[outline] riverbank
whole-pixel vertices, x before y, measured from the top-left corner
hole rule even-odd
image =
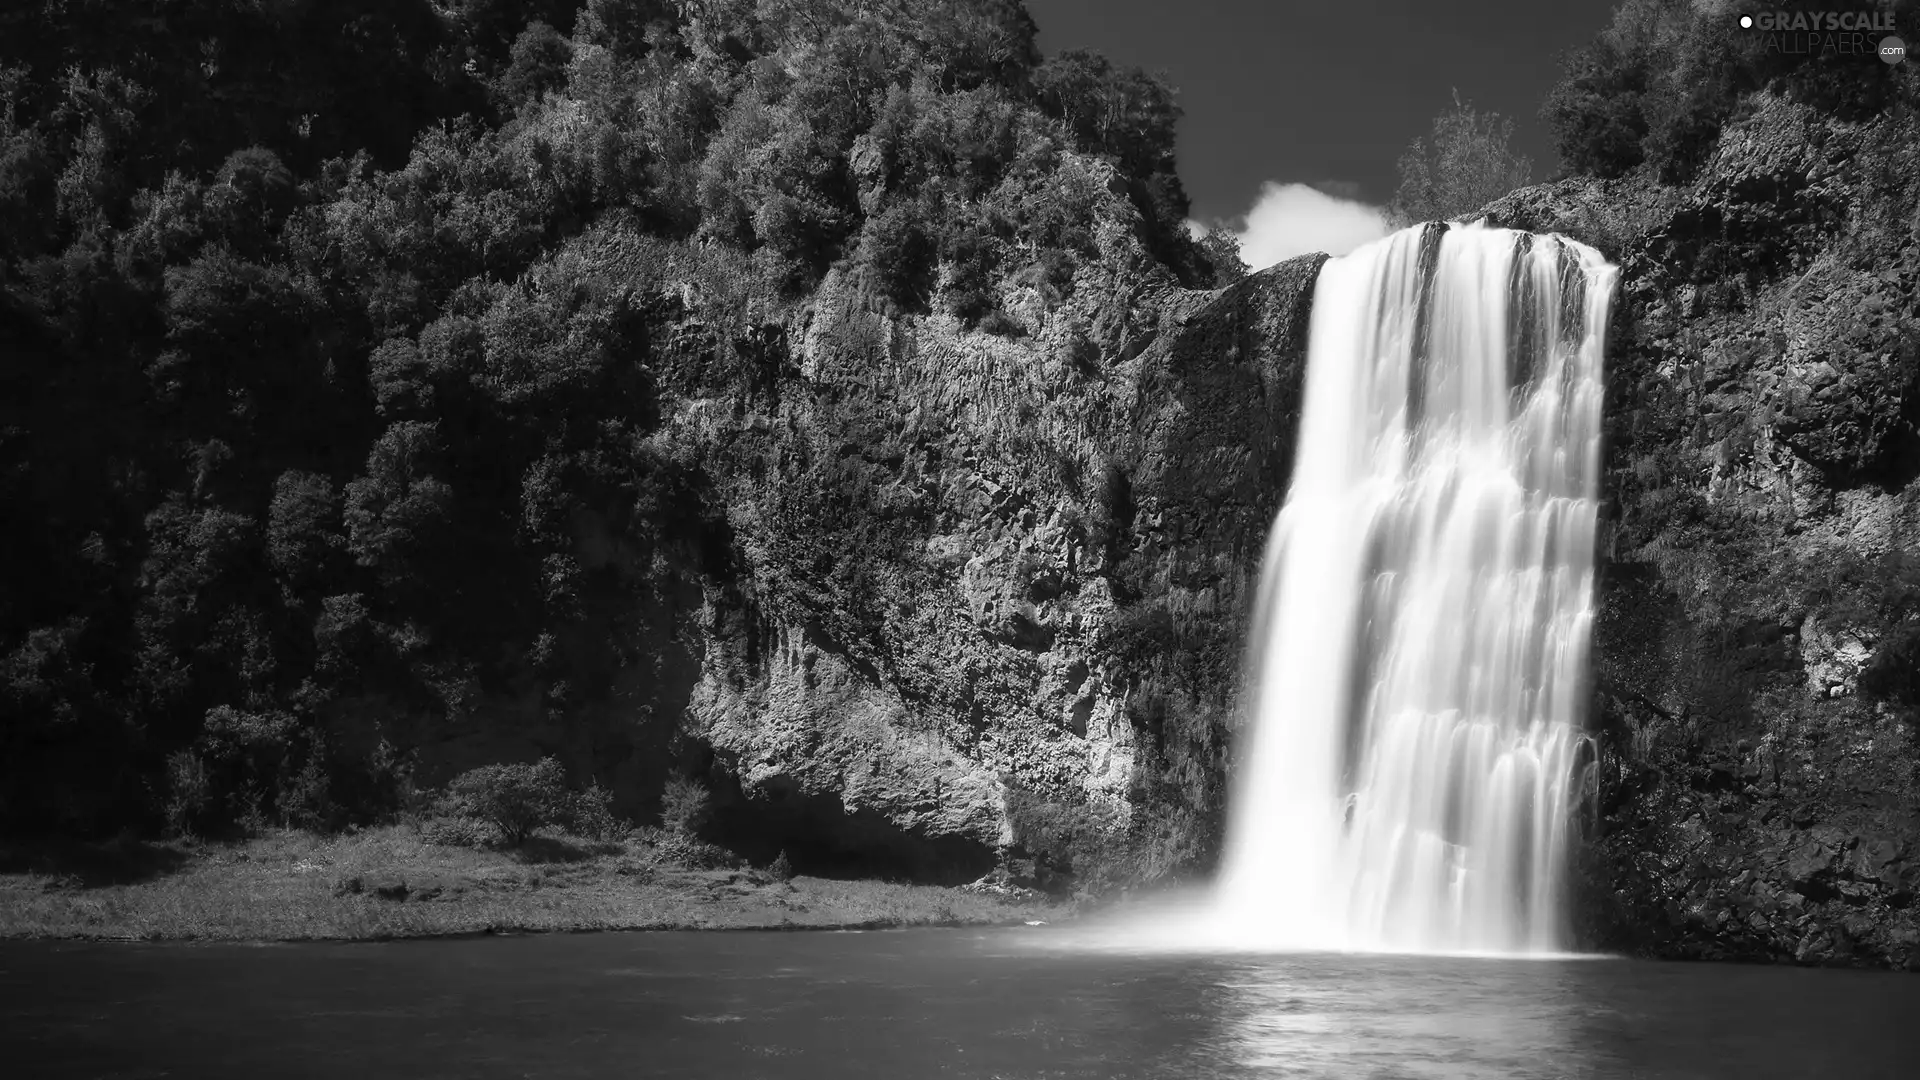
[[[0,937],[260,941],[382,939],[478,933],[691,929],[830,929],[1054,922],[1069,916],[1073,907],[1028,894],[999,895],[960,888],[800,876],[787,880],[753,869],[702,869],[672,863],[643,841],[604,842],[544,834],[518,850],[469,849],[428,843],[410,828],[390,827],[334,837],[284,831],[229,844],[116,844],[42,852],[10,851],[0,857]]]

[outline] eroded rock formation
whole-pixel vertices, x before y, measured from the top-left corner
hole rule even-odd
[[[948,316],[902,316],[875,309],[857,283],[837,270],[786,332],[787,373],[749,416],[709,420],[689,406],[677,422],[713,425],[703,441],[731,463],[730,518],[741,563],[735,584],[713,589],[704,618],[704,658],[684,732],[713,752],[713,769],[742,843],[775,835],[801,858],[951,880],[1006,862],[1046,878],[1156,877],[1204,862],[1218,831],[1227,737],[1246,613],[1264,539],[1288,475],[1315,259],[1294,260],[1217,293],[1184,290],[1138,245],[1132,207],[1116,195],[1097,231],[1103,257],[1083,267],[1067,290],[1016,286],[1002,301],[1019,327],[1006,335],[964,330]]]

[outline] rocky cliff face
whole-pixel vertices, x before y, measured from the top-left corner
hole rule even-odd
[[[1914,718],[1920,539],[1920,322],[1920,162],[1912,117],[1852,123],[1764,96],[1748,118],[1729,128],[1699,179],[1687,189],[1575,181],[1520,191],[1487,209],[1493,224],[1562,232],[1597,245],[1624,268],[1609,362],[1606,532],[1597,644],[1598,723],[1605,748],[1595,844],[1590,845],[1582,922],[1596,944],[1656,955],[1920,967],[1920,744]]]
[[[1316,258],[1289,262],[1217,293],[1181,290],[1139,244],[1134,211],[1116,189],[1097,226],[1098,259],[1087,260],[1066,288],[1009,283],[1001,304],[1017,325],[998,334],[965,330],[948,316],[900,316],[876,308],[851,274],[837,271],[781,333],[767,389],[742,415],[720,416],[691,399],[674,418],[736,478],[724,493],[740,567],[710,591],[701,621],[704,656],[682,730],[718,789],[717,828],[750,855],[786,848],[797,863],[958,881],[1003,866],[1044,881],[1157,878],[1203,861],[1218,833],[1226,746],[1244,625],[1264,539],[1288,475]]]
[[[869,308],[857,283],[837,274],[777,336],[766,391],[743,415],[713,416],[690,398],[677,415],[727,467],[738,585],[710,588],[701,617],[703,658],[683,732],[722,786],[721,827],[746,846],[787,847],[800,860],[959,880],[1001,864],[1043,879],[1154,878],[1205,864],[1219,834],[1240,649],[1256,563],[1288,474],[1316,260],[1290,262],[1216,294],[1179,290],[1133,240],[1128,208],[1116,198],[1100,228],[1101,258],[1085,263],[1068,290],[1012,285],[1001,300],[1020,326],[999,336]],[[1782,100],[1761,98],[1690,187],[1576,180],[1519,191],[1486,211],[1493,224],[1566,234],[1598,246],[1625,269],[1611,350],[1595,724],[1604,745],[1578,920],[1590,944],[1654,955],[1920,967],[1920,677],[1920,532],[1920,327],[1920,160],[1910,117],[1847,123]]]

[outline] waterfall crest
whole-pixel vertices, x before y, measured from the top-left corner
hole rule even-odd
[[[1292,482],[1268,543],[1248,657],[1248,710],[1212,924],[1240,942],[1303,948],[1528,953],[1566,948],[1563,894],[1570,826],[1592,753],[1582,728],[1592,608],[1604,340],[1617,272],[1596,250],[1558,237],[1482,227],[1431,224],[1404,230],[1325,264],[1314,293],[1303,415]]]

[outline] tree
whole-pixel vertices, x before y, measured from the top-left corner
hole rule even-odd
[[[543,22],[536,22],[529,25],[514,42],[510,51],[510,64],[502,80],[502,89],[508,101],[518,105],[565,85],[567,65],[572,55],[572,44],[552,27]]]
[[[1647,73],[1605,38],[1566,57],[1564,79],[1551,90],[1540,114],[1555,134],[1556,148],[1564,166],[1575,172],[1607,178],[1622,176],[1645,160],[1642,144],[1649,130],[1643,104]]]
[[[712,810],[710,793],[706,786],[695,779],[677,776],[668,778],[661,797],[661,826],[673,835],[692,838],[710,819]]]
[[[1036,70],[1033,82],[1038,103],[1049,114],[1060,118],[1082,148],[1114,157],[1128,173],[1144,177],[1173,167],[1176,125],[1181,114],[1172,89],[1163,80],[1140,69],[1115,67],[1106,57],[1076,49],[1050,58]]]
[[[1452,107],[1436,116],[1429,138],[1416,138],[1399,161],[1400,183],[1388,212],[1402,224],[1459,218],[1531,181],[1531,161],[1511,149],[1513,122],[1491,111],[1482,112],[1461,100],[1456,89]]]
[[[1214,287],[1223,288],[1245,278],[1249,271],[1243,257],[1240,243],[1233,233],[1223,228],[1216,227],[1207,231],[1197,243],[1212,269]]]
[[[482,766],[458,776],[448,786],[449,807],[464,816],[480,819],[494,826],[508,845],[521,845],[540,827],[562,824],[572,816],[575,796],[567,789],[563,768],[550,756],[534,764],[519,763]]]

